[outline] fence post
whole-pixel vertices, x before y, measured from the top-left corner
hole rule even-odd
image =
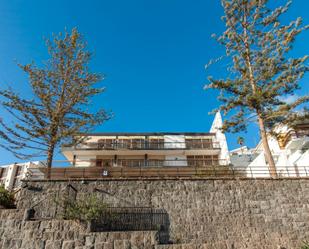
[[[304,165],[304,170],[307,177],[308,175],[307,174],[307,170],[305,166]]]
[[[253,174],[251,166],[249,166],[251,175],[251,178],[255,178],[253,176]]]
[[[288,177],[290,177],[289,170],[288,171],[288,166],[286,166],[286,170],[287,170]]]
[[[215,178],[217,176],[216,172],[216,168],[215,165],[212,165],[213,167]]]

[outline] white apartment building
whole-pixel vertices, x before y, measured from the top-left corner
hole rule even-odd
[[[71,162],[74,167],[154,167],[193,166],[206,166],[227,165],[230,163],[228,149],[225,135],[221,132],[222,120],[220,113],[217,113],[215,117],[211,128],[209,132],[155,132],[143,133],[139,132],[131,133],[101,133],[81,134],[87,138],[84,143],[71,147],[62,147],[62,154]]]
[[[34,161],[36,162],[17,163],[6,165],[0,166],[0,184],[4,185],[6,189],[11,190],[18,189],[21,185],[21,180],[29,178],[34,179],[44,179],[44,174],[36,168],[43,167],[44,167],[44,164],[38,161]]]
[[[129,133],[118,132],[112,133],[103,133],[81,134],[86,137],[84,142],[75,146],[69,147],[62,147],[62,152],[69,163],[69,167],[53,167],[52,172],[54,178],[64,177],[68,178],[72,177],[79,178],[86,177],[82,168],[88,168],[88,177],[101,177],[102,173],[93,176],[92,171],[105,172],[111,172],[120,169],[133,171],[139,168],[147,170],[150,176],[153,168],[160,169],[170,169],[180,167],[186,167],[190,168],[195,167],[207,169],[212,169],[217,166],[230,164],[230,160],[228,150],[226,138],[221,130],[222,124],[222,119],[219,111],[215,117],[213,123],[209,132],[151,132],[145,133],[141,132]],[[33,179],[44,178],[46,171],[42,162],[27,162],[29,163],[7,165],[0,168],[0,181],[4,184],[7,189],[15,189],[19,187],[22,179]]]
[[[285,177],[302,177],[309,176],[309,121],[297,124],[293,129],[286,126],[279,126],[275,129],[277,136],[268,135],[268,140],[271,151],[274,158],[278,175]],[[264,156],[264,152],[261,140],[256,147],[252,149],[248,149],[247,147],[243,147],[230,151],[231,162],[236,167],[246,171],[247,176],[254,177],[268,177],[270,176],[267,163]]]

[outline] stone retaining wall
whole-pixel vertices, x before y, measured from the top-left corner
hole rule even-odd
[[[298,249],[303,240],[309,240],[309,179],[288,179],[272,180],[266,179],[250,180],[236,180],[210,179],[208,180],[107,180],[83,182],[77,181],[70,182],[78,191],[77,198],[82,198],[83,195],[95,192],[106,202],[113,206],[132,206],[162,208],[166,210],[169,216],[170,228],[170,239],[172,243],[200,246],[210,249],[222,249],[263,248],[276,249],[282,247],[290,249]],[[27,183],[41,191],[35,191],[28,189],[22,189],[21,194],[22,199],[18,204],[18,208],[28,208],[31,204],[57,191],[61,196],[63,190],[68,183],[63,181],[38,181]],[[40,208],[47,212],[52,210],[52,201],[50,200],[41,204]],[[159,245],[157,249],[178,249],[177,245]]]
[[[3,221],[4,219],[15,220],[21,220],[23,219],[24,211],[25,210],[17,209],[0,209],[0,221]]]
[[[119,232],[99,233],[87,233],[84,228],[73,221],[56,220],[40,221],[23,221],[19,219],[0,219],[0,248],[3,249],[148,249],[153,248],[156,243],[156,231]],[[13,210],[4,211],[0,209],[0,214],[9,213]]]

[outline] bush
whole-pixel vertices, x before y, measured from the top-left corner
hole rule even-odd
[[[99,218],[102,214],[103,213],[107,211],[107,207],[109,207],[103,201],[99,199],[94,195],[90,195],[86,197],[81,199],[75,200],[70,200],[66,199],[62,202],[63,210],[63,219],[77,220],[82,222],[93,221],[99,219]]]
[[[5,208],[13,208],[15,205],[15,201],[13,193],[5,189],[3,185],[1,185],[0,188],[0,206],[4,207]]]
[[[299,248],[302,249],[309,249],[309,242],[305,241],[307,242],[303,242],[303,245]]]

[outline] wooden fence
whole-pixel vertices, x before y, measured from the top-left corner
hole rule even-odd
[[[246,176],[245,172],[238,170],[232,168],[227,166],[193,167],[185,166],[187,167],[112,167],[108,168],[96,167],[77,167],[55,168],[51,169],[51,180],[82,179],[97,179],[120,178],[157,178],[180,177],[237,177]],[[40,168],[40,172],[46,173],[47,168]]]

